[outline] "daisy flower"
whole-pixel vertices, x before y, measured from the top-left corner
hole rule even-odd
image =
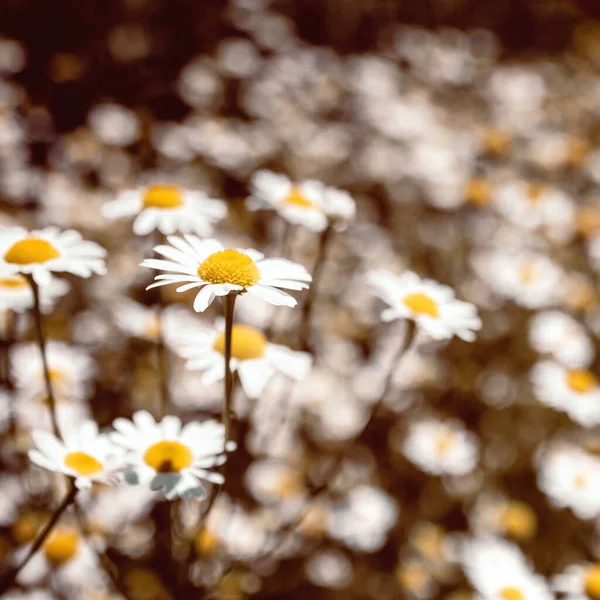
[[[585,427],[591,427],[600,424],[600,383],[596,377],[591,371],[583,369],[568,369],[553,361],[541,361],[533,367],[530,377],[534,387],[535,394],[542,403],[555,409],[566,413],[572,420]]]
[[[483,538],[467,541],[462,550],[461,561],[465,574],[476,591],[486,600],[553,600],[553,596],[544,578],[533,571],[517,546],[504,541],[492,538]]]
[[[538,521],[537,515],[532,506],[523,502],[509,499],[499,494],[486,494],[479,497],[470,516],[470,521],[474,532],[483,535],[502,535],[517,541],[529,541],[534,537],[537,531]]]
[[[96,243],[83,240],[78,232],[74,230],[62,231],[54,227],[29,232],[19,227],[0,229],[0,274],[22,274],[31,275],[40,286],[49,284],[52,272],[68,272],[84,278],[90,277],[94,273],[102,275],[106,272],[104,257],[107,251]]]
[[[30,284],[24,276],[19,274],[8,274],[0,276],[0,309],[8,309],[20,313],[26,311],[34,306],[34,297]],[[68,281],[61,279],[52,277],[46,285],[40,286],[39,290],[40,296],[40,303],[42,312],[50,313],[57,299],[63,296],[69,291],[70,287]]]
[[[559,508],[569,507],[579,519],[591,519],[600,515],[600,461],[592,455],[578,448],[566,446],[554,449],[545,454],[541,459],[538,474],[538,486],[549,498],[552,504]]]
[[[166,416],[158,424],[147,411],[138,411],[133,416],[133,421],[122,418],[116,419],[113,424],[116,431],[111,436],[112,442],[128,451],[125,460],[129,467],[125,480],[136,485],[149,483],[152,490],[164,489],[166,498],[170,500],[180,496],[185,497],[204,498],[206,492],[200,480],[204,479],[213,483],[223,483],[224,479],[221,474],[209,471],[210,467],[219,466],[225,462],[225,442],[223,425],[213,420],[198,422],[191,422],[182,427],[180,419],[174,416]]]
[[[296,503],[302,500],[305,490],[302,475],[299,469],[280,461],[271,459],[265,459],[251,463],[245,474],[245,480],[246,486],[252,495],[263,504]]]
[[[312,231],[317,232],[323,231],[331,221],[337,229],[342,229],[354,218],[356,209],[355,202],[349,194],[341,190],[326,186],[318,181],[310,180],[299,183],[294,183],[284,175],[265,170],[261,170],[254,174],[251,184],[252,194],[247,200],[247,205],[250,210],[269,208],[276,210],[286,221],[296,225],[303,225]]]
[[[312,278],[302,265],[283,259],[265,259],[263,254],[255,250],[227,249],[216,239],[201,240],[193,235],[185,235],[184,239],[174,236],[167,237],[171,245],[158,245],[153,249],[167,259],[147,259],[142,262],[141,266],[166,272],[155,277],[155,283],[151,284],[147,289],[174,283],[180,284],[176,292],[182,292],[195,288],[201,288],[196,297],[193,305],[196,312],[203,312],[212,303],[216,296],[224,296],[230,293],[247,292],[275,305],[294,307],[298,303],[292,296],[278,288],[297,290],[307,289]]]
[[[120,466],[117,456],[119,452],[110,442],[108,437],[99,433],[97,424],[91,419],[80,424],[75,428],[63,432],[64,442],[49,432],[37,430],[32,433],[32,438],[36,448],[29,451],[28,455],[31,461],[41,467],[54,472],[58,472],[74,478],[76,487],[80,489],[90,488],[93,482],[101,482],[108,483],[114,473]]]
[[[444,421],[436,419],[429,419],[411,424],[408,434],[404,442],[403,451],[406,457],[418,467],[424,471],[435,475],[464,475],[471,472],[476,467],[478,458],[478,443],[474,435],[466,431],[458,421]]]
[[[454,292],[450,287],[442,285],[432,280],[422,279],[413,272],[407,272],[399,277],[385,270],[369,272],[367,279],[372,286],[375,294],[389,305],[382,313],[381,317],[386,322],[401,318],[414,320],[423,331],[435,339],[448,339],[455,335],[466,341],[472,341],[476,338],[474,331],[481,329],[481,321],[477,314],[476,308],[471,304],[455,299]]]
[[[102,212],[110,220],[135,216],[133,230],[136,235],[146,235],[157,229],[162,234],[169,235],[177,232],[186,233],[195,233],[201,236],[206,236],[212,233],[214,224],[227,216],[227,207],[223,201],[209,198],[204,192],[186,190],[176,185],[164,183],[159,183],[140,188],[121,192],[117,199],[104,205]]]
[[[279,372],[295,380],[301,380],[307,377],[313,360],[309,353],[294,351],[284,346],[270,343],[262,332],[248,325],[234,324],[232,328],[231,361],[230,365],[232,372],[237,370],[243,389],[248,397],[255,398],[261,394],[268,382],[275,373]],[[191,370],[203,370],[202,385],[209,385],[223,379],[225,370],[225,344],[224,319],[218,319],[215,327],[205,327],[200,324],[174,337],[173,350],[187,360],[187,368]]]
[[[565,595],[566,600],[597,600],[600,596],[600,564],[586,563],[574,564],[567,567],[564,572],[554,577],[552,580],[553,587],[555,591]]]
[[[570,368],[585,368],[594,360],[595,352],[594,347],[583,325],[567,314],[556,310],[549,310],[536,314],[529,323],[529,340],[534,350],[541,354],[550,354],[559,362]]]

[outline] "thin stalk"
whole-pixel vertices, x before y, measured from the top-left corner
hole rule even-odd
[[[309,350],[309,340],[311,319],[313,307],[317,296],[318,287],[326,260],[327,251],[333,236],[334,229],[330,224],[320,235],[316,261],[312,275],[312,282],[307,292],[302,308],[302,312],[299,338],[301,350]]]
[[[222,407],[222,420],[225,430],[225,443],[229,442],[231,435],[231,413],[233,382],[233,378],[231,368],[231,356],[232,340],[233,322],[236,294],[230,293],[223,297],[225,324],[225,340],[224,357],[225,367],[224,390],[224,401]]]
[[[167,350],[164,340],[163,332],[162,305],[162,301],[157,313],[158,327],[158,335],[156,344],[158,363],[160,394],[160,413],[163,417],[167,415],[170,407],[169,382],[169,364]]]
[[[47,360],[46,347],[46,340],[43,332],[42,317],[40,305],[40,300],[39,287],[31,275],[26,276],[31,287],[34,298],[34,305],[33,310],[35,319],[38,341],[42,359],[46,391],[48,401],[51,415],[52,428],[56,437],[60,438],[60,433],[57,418],[56,402],[53,391],[51,378]]]
[[[50,520],[34,542],[24,559],[15,567],[6,574],[2,579],[0,583],[0,596],[2,596],[14,583],[19,573],[27,564],[44,543],[64,512],[75,500],[78,490],[73,484],[70,490],[52,516]]]

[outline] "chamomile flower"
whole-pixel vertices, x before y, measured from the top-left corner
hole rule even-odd
[[[492,538],[483,538],[469,541],[463,546],[461,560],[465,574],[476,591],[486,600],[552,600],[553,596],[544,578],[532,570],[518,547],[504,541]]]
[[[196,288],[201,288],[194,301],[194,311],[203,312],[212,303],[216,296],[246,292],[259,297],[277,306],[296,306],[297,302],[292,296],[278,288],[297,290],[307,289],[312,278],[303,266],[284,259],[265,259],[263,254],[255,250],[226,249],[217,239],[201,240],[193,235],[186,235],[182,238],[170,235],[168,239],[171,245],[161,245],[154,247],[155,251],[168,259],[145,259],[141,266],[166,272],[155,277],[155,283],[151,284],[148,289],[173,283],[180,284],[176,292],[182,292]]]
[[[401,318],[414,320],[423,331],[435,339],[448,339],[455,335],[466,341],[472,341],[476,338],[474,331],[481,329],[481,321],[477,314],[476,308],[471,304],[455,299],[454,292],[450,287],[442,285],[432,280],[422,279],[413,272],[407,272],[398,277],[385,270],[371,271],[366,277],[373,287],[374,293],[389,305],[382,313],[382,319],[386,322]]]
[[[529,323],[529,339],[532,346],[536,351],[542,354],[550,354],[559,362],[570,368],[585,368],[593,361],[595,354],[594,346],[589,337],[584,326],[568,314],[555,310],[549,310],[536,314]]]
[[[541,361],[534,366],[531,372],[531,380],[533,384],[535,394],[542,403],[555,409],[566,413],[572,420],[585,427],[591,427],[600,424],[600,383],[596,377],[591,371],[583,369],[568,369],[552,361]]]
[[[198,422],[191,422],[182,427],[181,421],[175,416],[164,417],[158,424],[147,411],[138,411],[133,416],[133,421],[122,418],[116,419],[113,424],[116,432],[111,435],[112,442],[128,451],[125,460],[129,468],[125,479],[132,484],[149,484],[152,490],[164,489],[166,498],[171,500],[179,496],[202,499],[207,494],[200,480],[202,479],[215,483],[223,483],[224,479],[222,475],[208,470],[225,462],[225,434],[223,425],[213,420]]]
[[[590,519],[600,515],[600,460],[579,448],[567,446],[552,449],[541,457],[538,474],[538,486],[549,498],[551,503],[558,508],[569,507],[579,519]]]
[[[265,208],[275,209],[286,221],[296,225],[303,225],[315,232],[323,231],[332,222],[337,229],[343,229],[354,217],[356,209],[355,202],[349,194],[341,190],[326,186],[319,181],[311,180],[296,184],[284,175],[265,170],[261,170],[254,174],[252,181],[252,194],[247,201],[248,208],[254,210]]]
[[[597,600],[600,596],[600,563],[581,563],[579,564],[573,564],[567,567],[564,572],[554,577],[552,580],[553,587],[555,591],[565,595],[566,600]]]
[[[119,450],[113,446],[106,435],[100,434],[96,422],[88,420],[69,430],[63,432],[64,442],[49,432],[39,430],[32,432],[32,438],[36,448],[29,451],[28,455],[31,461],[41,467],[54,472],[58,472],[74,478],[76,487],[81,489],[90,488],[93,482],[101,482],[108,483],[115,472],[121,465],[118,459]]]
[[[247,488],[258,501],[266,505],[273,504],[296,504],[303,499],[305,489],[301,473],[299,469],[278,460],[266,459],[253,462],[246,471],[245,480]]]
[[[243,388],[248,397],[255,398],[261,394],[268,382],[275,373],[279,372],[295,380],[303,380],[308,374],[311,367],[312,359],[309,353],[294,351],[284,346],[270,343],[262,332],[252,327],[241,324],[234,324],[232,329],[231,366],[232,371],[237,371]],[[200,325],[179,334],[175,339],[173,346],[175,352],[187,359],[187,369],[204,371],[202,381],[205,386],[223,379],[225,370],[225,343],[224,320],[220,318],[214,327],[204,327]]]
[[[435,475],[464,475],[471,472],[476,467],[478,458],[478,443],[474,435],[466,431],[458,421],[444,421],[436,419],[427,419],[412,424],[403,445],[403,452],[408,459],[425,472]]]
[[[177,232],[186,233],[195,233],[201,236],[206,236],[212,234],[214,224],[224,218],[228,212],[224,201],[209,198],[204,192],[186,190],[176,185],[164,183],[159,183],[136,189],[121,192],[117,199],[104,205],[102,214],[109,219],[116,219],[135,216],[133,230],[136,235],[144,236],[157,229],[161,234],[169,235]]]
[[[0,309],[9,309],[20,313],[32,308],[34,304],[34,296],[30,285],[26,278],[20,274],[8,274],[0,276]],[[70,287],[68,281],[61,279],[52,277],[46,285],[40,286],[39,290],[40,294],[40,303],[42,312],[50,313],[57,299],[63,296],[69,291]]]
[[[494,494],[479,495],[471,513],[470,520],[473,531],[481,535],[502,535],[517,541],[529,541],[536,535],[538,520],[535,510],[530,505],[523,502],[509,499],[499,494]]]
[[[46,344],[46,355],[50,377],[55,397],[58,401],[65,399],[81,400],[87,396],[89,389],[89,382],[95,371],[94,361],[83,349],[74,347],[62,342],[51,340]],[[46,400],[46,387],[41,353],[39,347],[33,343],[18,344],[11,350],[10,359],[11,369],[19,396],[26,400]]]
[[[51,282],[51,272],[68,272],[84,278],[90,277],[94,273],[102,275],[106,272],[104,257],[106,253],[104,248],[93,242],[83,240],[80,234],[74,230],[62,231],[54,227],[48,227],[44,229],[30,232],[20,227],[0,229],[0,274],[19,274],[31,275],[39,285],[45,285]]]

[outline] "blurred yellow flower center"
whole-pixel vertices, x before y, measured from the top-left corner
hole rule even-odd
[[[77,552],[79,544],[79,536],[76,531],[69,529],[57,529],[51,536],[44,546],[44,552],[47,559],[52,565],[57,566],[61,565],[74,557]]]
[[[144,461],[158,473],[168,473],[179,472],[192,464],[193,460],[193,455],[190,449],[183,444],[177,441],[172,441],[164,440],[151,445],[144,454]]]
[[[219,545],[219,538],[213,533],[206,529],[203,529],[196,537],[194,543],[195,548],[198,555],[203,557],[212,555],[217,549]]]
[[[307,198],[297,186],[292,186],[292,187],[288,195],[284,200],[284,204],[293,205],[298,206],[304,208],[315,208],[314,204]]]
[[[26,287],[29,285],[24,277],[17,275],[18,276],[0,278],[0,287],[7,288],[12,288],[14,289]]]
[[[233,249],[228,249],[212,254],[201,263],[198,268],[198,276],[203,280],[212,284],[223,284],[227,283],[241,286],[245,288],[255,285],[260,279],[260,271],[254,262],[250,257],[243,253]]]
[[[102,471],[103,467],[99,461],[89,454],[82,452],[70,452],[65,456],[64,461],[65,466],[66,466],[82,476],[89,476]]]
[[[19,544],[24,544],[33,540],[42,526],[47,522],[47,516],[39,512],[30,511],[19,516],[12,528],[12,535]]]
[[[66,378],[64,371],[60,369],[56,369],[50,368],[48,372],[52,383],[57,384],[59,384],[65,380]]]
[[[436,450],[439,455],[443,455],[447,453],[450,449],[453,443],[455,436],[454,432],[450,431],[442,433],[439,438],[436,445]]]
[[[512,141],[510,134],[498,128],[491,127],[484,130],[482,138],[483,145],[486,150],[491,153],[501,155],[506,154],[510,149]]]
[[[426,315],[435,318],[439,318],[439,311],[437,303],[425,294],[419,293],[413,293],[404,297],[402,301],[409,309],[416,313]]]
[[[176,208],[182,205],[183,203],[182,193],[179,187],[172,185],[154,185],[147,188],[143,198],[143,204],[145,208],[150,208],[169,209]]]
[[[232,329],[232,336],[231,353],[232,357],[241,360],[248,360],[260,358],[264,356],[267,345],[267,339],[261,331],[248,326],[235,324]],[[225,333],[221,332],[213,344],[213,349],[222,354],[225,352]]]
[[[576,488],[582,489],[586,488],[588,484],[587,479],[584,475],[576,475],[573,481]]]
[[[442,528],[432,524],[422,526],[417,533],[415,539],[415,544],[419,551],[426,557],[430,559],[437,558],[442,555],[444,544],[444,532]]]
[[[423,588],[427,584],[429,576],[427,571],[422,564],[414,563],[412,564],[407,564],[400,567],[397,572],[397,580],[401,587],[412,592],[417,592]]]
[[[525,596],[518,588],[514,587],[503,587],[499,592],[498,596],[504,600],[525,600]]]
[[[584,585],[585,591],[588,596],[594,600],[600,600],[600,565],[597,564],[587,569],[584,579]]]
[[[491,184],[488,180],[480,178],[474,178],[469,181],[467,187],[466,196],[466,200],[474,204],[483,206],[489,204],[491,198],[492,190]]]
[[[281,475],[274,488],[274,492],[277,497],[281,499],[286,499],[294,497],[300,494],[302,490],[302,479],[299,472],[291,470]]]
[[[528,185],[527,190],[527,195],[528,199],[531,204],[536,204],[544,195],[546,193],[547,187],[546,185],[540,182],[533,182]]]
[[[537,274],[538,268],[536,262],[532,260],[525,260],[522,264],[520,268],[520,273],[521,281],[526,284],[532,283],[537,278]]]
[[[506,534],[517,540],[528,540],[534,535],[537,528],[537,518],[535,513],[529,505],[519,502],[513,502],[505,508],[500,518],[501,526]]]
[[[586,393],[596,389],[598,385],[598,381],[594,374],[586,370],[575,369],[567,372],[567,385],[574,391],[580,393]]]
[[[20,265],[37,264],[42,264],[50,260],[55,259],[60,257],[60,252],[49,242],[43,239],[35,238],[28,238],[15,243],[6,253],[4,258],[7,262]]]

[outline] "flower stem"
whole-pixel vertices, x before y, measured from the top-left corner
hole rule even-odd
[[[42,360],[46,390],[51,416],[52,428],[56,437],[60,438],[60,433],[57,418],[56,402],[53,391],[51,378],[47,360],[46,347],[46,340],[43,332],[42,317],[40,305],[40,298],[39,287],[31,275],[26,276],[31,287],[34,299],[34,304],[33,308],[36,326],[37,334]]]
[[[158,363],[160,394],[160,413],[163,417],[167,415],[170,407],[169,382],[169,364],[167,350],[164,340],[163,330],[162,307],[162,301],[161,305],[158,309],[157,317],[158,323],[158,335],[156,344]]]
[[[327,251],[333,236],[333,228],[330,224],[320,235],[316,261],[312,275],[312,283],[307,292],[302,308],[302,315],[300,327],[300,346],[302,350],[309,350],[309,339],[312,310],[317,296],[318,286],[326,260]]]
[[[34,542],[24,559],[15,567],[8,572],[2,579],[0,583],[0,596],[2,596],[14,583],[20,571],[24,568],[34,555],[41,547],[59,520],[62,515],[66,510],[75,500],[78,490],[73,484],[70,490],[52,516],[50,520]]]
[[[231,411],[233,384],[233,380],[231,368],[231,354],[232,342],[233,320],[236,294],[230,293],[223,297],[225,324],[225,337],[224,360],[225,364],[224,395],[224,401],[222,407],[222,420],[225,430],[225,443],[229,442],[231,435]]]

